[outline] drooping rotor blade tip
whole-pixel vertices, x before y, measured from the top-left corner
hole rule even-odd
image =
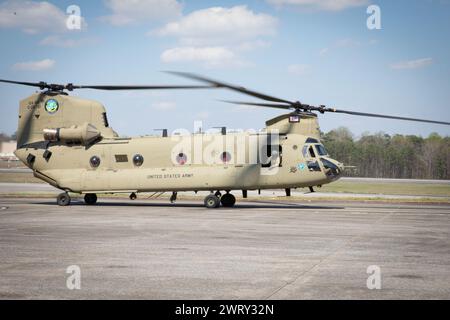
[[[437,124],[446,125],[450,125],[450,122],[446,122],[434,120],[422,119],[406,117],[395,116],[380,114],[368,113],[352,111],[339,109],[333,109],[333,112],[338,113],[361,116],[370,117],[383,118],[387,119],[400,120],[409,121],[420,122]]]
[[[294,102],[286,100],[271,96],[251,90],[244,88],[246,87],[238,86],[233,84],[229,84],[201,76],[195,74],[183,72],[174,71],[170,71],[169,73],[196,80],[208,83],[215,86],[229,89],[235,91],[267,101],[280,103],[284,103],[292,105],[294,104]]]

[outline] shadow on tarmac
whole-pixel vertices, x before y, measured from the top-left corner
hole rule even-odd
[[[152,202],[102,202],[99,200],[96,205],[89,206],[85,204],[83,200],[73,199],[70,206],[102,207],[163,207],[186,208],[205,208],[206,211],[211,209],[206,209],[201,200],[197,203],[174,203]],[[309,210],[328,209],[332,210],[341,209],[345,209],[345,207],[329,206],[308,205],[289,203],[285,203],[281,204],[277,202],[260,201],[256,202],[237,203],[233,208],[224,208],[222,206],[216,209],[223,210],[250,209],[285,209],[289,210],[296,209],[304,209]],[[32,203],[38,205],[47,205],[58,206],[54,201],[48,201],[46,202]]]

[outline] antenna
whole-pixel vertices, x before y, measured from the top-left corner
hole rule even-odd
[[[154,131],[162,131],[162,137],[168,137],[168,130],[166,129],[154,129]]]
[[[221,129],[221,133],[222,135],[226,135],[227,133],[227,127],[223,126],[221,127],[212,127],[216,129]]]

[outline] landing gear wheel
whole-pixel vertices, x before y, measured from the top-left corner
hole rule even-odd
[[[216,208],[220,206],[220,199],[216,196],[213,194],[211,194],[207,196],[204,201],[204,205],[209,209],[214,208]]]
[[[96,194],[90,193],[89,193],[85,195],[84,200],[87,205],[92,205],[96,204],[97,200],[97,198]]]
[[[132,193],[131,193],[129,197],[131,199],[129,200],[134,200],[138,197],[137,196],[134,192]]]
[[[70,195],[69,197],[68,193],[62,193],[57,196],[57,204],[60,206],[66,206],[70,204],[71,200]]]
[[[236,199],[233,194],[228,193],[224,195],[223,195],[220,200],[223,206],[226,207],[233,207],[235,205]]]

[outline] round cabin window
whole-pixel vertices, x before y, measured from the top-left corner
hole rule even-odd
[[[223,152],[220,157],[220,159],[223,163],[227,163],[231,161],[231,154],[228,152]]]
[[[91,167],[96,168],[99,166],[101,161],[99,157],[97,156],[92,156],[90,159],[90,163]]]
[[[135,166],[141,166],[143,164],[144,160],[143,156],[139,154],[136,154],[133,158],[133,162]]]
[[[187,158],[186,154],[182,153],[179,153],[176,158],[177,163],[181,165],[183,165],[187,162]]]

